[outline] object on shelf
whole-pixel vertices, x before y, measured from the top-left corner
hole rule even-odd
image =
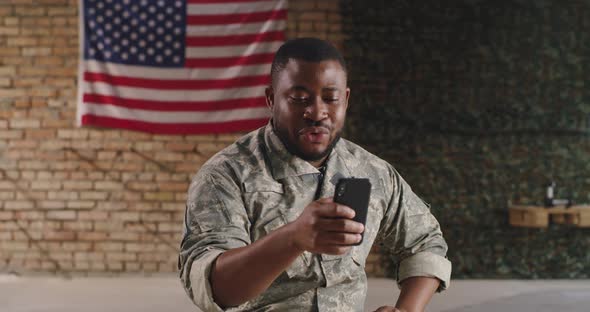
[[[555,198],[556,190],[556,185],[555,181],[551,181],[546,187],[546,192],[544,200],[544,204],[546,208],[552,208],[558,206],[565,205],[566,209],[572,206],[573,202],[571,198],[563,199],[557,199]]]

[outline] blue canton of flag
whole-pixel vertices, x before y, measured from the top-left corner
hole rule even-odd
[[[123,0],[108,0],[104,1],[96,0],[84,0],[85,32],[91,35],[85,42],[84,53],[86,59],[93,59],[98,61],[164,67],[182,67],[184,63],[186,5],[185,1],[144,0],[139,1]]]

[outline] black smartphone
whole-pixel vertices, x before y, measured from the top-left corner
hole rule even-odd
[[[369,179],[363,178],[342,178],[337,182],[334,195],[334,202],[347,206],[355,210],[355,216],[353,220],[366,226],[366,223],[368,208],[370,198],[371,186]],[[364,233],[363,231],[361,241],[354,245],[360,245],[364,238]]]

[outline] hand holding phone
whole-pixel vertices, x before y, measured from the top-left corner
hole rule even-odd
[[[369,202],[370,198],[371,184],[368,178],[343,178],[338,181],[335,189],[334,198],[334,202],[347,206],[355,211],[355,216],[353,220],[359,223],[362,223],[364,227],[366,223]],[[355,245],[360,245],[364,238],[364,233],[363,231],[361,241]]]

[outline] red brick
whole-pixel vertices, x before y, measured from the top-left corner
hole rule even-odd
[[[47,214],[47,219],[50,220],[75,220],[76,218],[76,211],[66,210],[56,210],[54,211],[48,211]]]
[[[78,219],[81,220],[107,220],[109,217],[109,213],[104,211],[82,211],[78,212]]]
[[[48,231],[43,234],[43,238],[46,240],[53,241],[71,241],[76,239],[76,233],[74,232],[61,231],[57,232]]]
[[[43,200],[38,202],[38,208],[45,209],[63,209],[66,207],[66,203],[63,201],[47,200]]]
[[[61,189],[61,182],[57,181],[49,180],[51,181],[44,181],[40,180],[42,181],[32,181],[31,184],[31,189],[36,190],[57,190]]]
[[[22,200],[24,201],[8,201],[4,202],[4,209],[9,210],[17,210],[34,209],[35,207],[35,203],[31,201],[26,201]]]
[[[79,232],[78,235],[78,240],[85,241],[103,241],[107,239],[108,238],[108,234],[103,232]]]

